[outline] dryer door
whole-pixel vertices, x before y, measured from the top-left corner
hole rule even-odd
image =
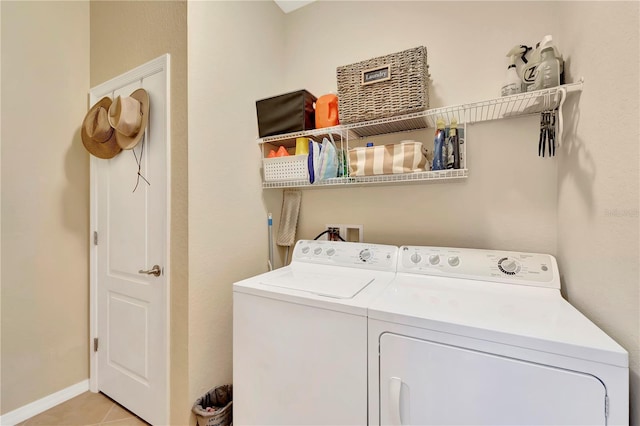
[[[437,343],[386,333],[380,337],[380,386],[379,403],[381,424],[401,424],[440,425],[451,424],[496,425],[578,425],[606,425],[605,402],[606,390],[602,382],[591,375]]]

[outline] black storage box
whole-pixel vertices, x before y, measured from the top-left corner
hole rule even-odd
[[[256,101],[256,107],[259,133],[259,137],[295,132],[314,129],[315,127],[315,117],[314,102],[318,99],[306,90],[297,91],[261,100]]]

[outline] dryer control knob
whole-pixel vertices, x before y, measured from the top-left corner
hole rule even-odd
[[[429,262],[431,265],[435,265],[439,264],[440,260],[440,256],[438,255],[430,255],[429,258]]]
[[[419,253],[415,253],[411,255],[410,259],[412,263],[417,264],[423,259]]]
[[[455,267],[459,265],[460,261],[459,257],[457,256],[452,256],[448,258],[448,262],[450,266]]]
[[[504,269],[509,272],[513,272],[517,269],[517,265],[515,261],[513,260],[508,260],[502,263],[503,270]]]
[[[314,249],[314,254],[316,255],[320,255],[322,252],[322,248],[318,247]]]
[[[302,251],[303,254],[305,254],[309,253],[310,249],[308,246],[304,246],[306,247],[303,247],[301,251]]]
[[[329,256],[333,256],[335,254],[336,250],[333,248],[329,248],[326,252],[327,255]]]

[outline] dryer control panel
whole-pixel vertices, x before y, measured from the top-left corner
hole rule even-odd
[[[459,248],[453,248],[418,246],[401,246],[400,251],[397,272],[431,275],[525,285],[554,288],[560,289],[560,282],[556,260],[552,255],[543,254]]]
[[[295,247],[293,254],[292,262],[321,264],[337,266],[353,267],[357,267],[361,269],[370,269],[395,272],[398,255],[398,247],[389,245],[345,242],[309,240],[299,240]]]

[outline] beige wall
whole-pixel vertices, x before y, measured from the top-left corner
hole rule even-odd
[[[1,410],[3,414],[88,378],[88,248],[89,202],[87,154],[80,140],[79,128],[87,107],[87,91],[89,87],[89,4],[84,2],[2,2],[0,6],[2,10],[2,131],[1,135],[2,207],[2,319],[2,393]]]
[[[166,53],[171,54],[171,158],[171,261],[171,337],[171,370],[170,375],[171,397],[171,423],[184,424],[188,419],[192,401],[187,397],[188,375],[188,264],[187,205],[188,196],[187,173],[187,3],[183,1],[141,1],[137,2],[121,1],[92,1],[90,6],[91,24],[91,58],[90,63],[91,87],[99,84]]]
[[[190,2],[188,15],[189,25],[189,330],[189,399],[194,400],[215,385],[232,382],[232,282],[266,270],[267,254],[266,212],[263,199],[275,200],[282,194],[262,192],[259,165],[261,153],[256,144],[257,130],[254,100],[280,92],[283,73],[284,16],[273,2]]]
[[[378,243],[435,245],[522,250],[554,253],[556,248],[557,212],[557,159],[537,158],[539,121],[536,116],[492,123],[474,124],[467,129],[467,154],[470,177],[461,182],[304,191],[298,237],[312,238],[322,231],[326,223],[364,224],[365,241]],[[454,11],[451,2],[318,2],[290,14],[286,21],[286,91],[305,87],[317,96],[336,90],[336,67],[421,45],[427,46],[431,77],[430,106],[436,107],[492,98],[499,95],[507,64],[506,52],[519,42],[533,43],[547,33],[552,33],[556,23],[546,9],[538,7],[526,8],[527,17],[523,20],[523,3],[457,2]],[[433,147],[433,129],[410,135],[414,139]],[[404,140],[408,135],[403,134],[383,140],[388,143]],[[325,23],[320,36],[316,29],[319,22]],[[487,24],[495,21],[499,17],[499,25]],[[352,19],[358,15],[357,26]]]
[[[585,88],[579,98],[570,99],[566,110],[576,110],[576,119],[569,123],[567,142],[559,154],[558,203],[558,259],[565,291],[572,303],[629,351],[631,372],[632,424],[640,425],[640,346],[639,195],[640,187],[638,143],[640,139],[639,106],[639,4],[635,2],[573,2],[560,5],[564,25],[558,32],[558,40],[565,52],[569,52],[567,60],[568,72],[572,78],[585,77]]]

